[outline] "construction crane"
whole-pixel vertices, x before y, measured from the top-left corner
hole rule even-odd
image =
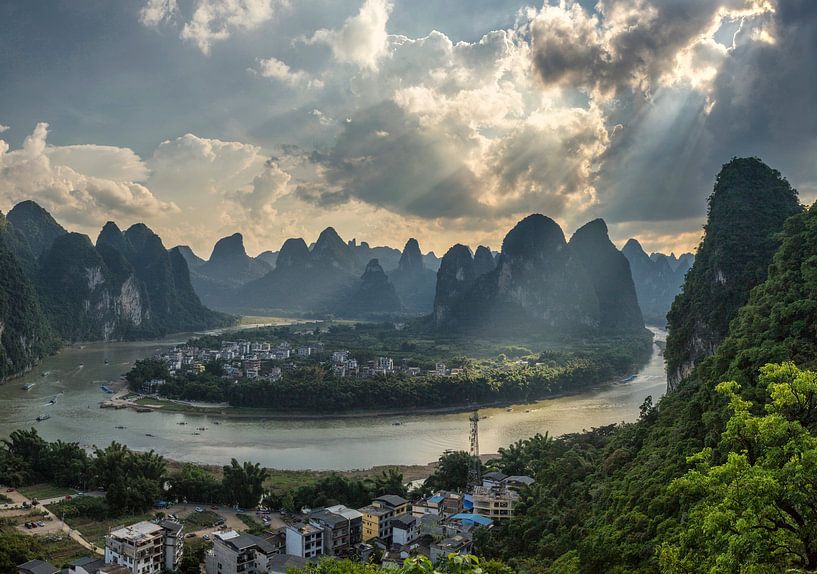
[[[468,474],[468,483],[471,488],[481,485],[481,464],[479,450],[478,425],[480,418],[478,410],[475,410],[469,418],[470,424],[470,449],[471,463]]]

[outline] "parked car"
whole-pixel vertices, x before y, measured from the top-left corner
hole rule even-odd
[[[7,487],[6,492],[13,492],[16,490],[13,488],[8,488]]]
[[[196,537],[196,534],[192,532],[191,533],[187,533],[185,537],[187,538],[191,538]]]
[[[200,507],[197,507],[193,510],[195,510],[195,512],[199,513],[204,511],[204,508]]]

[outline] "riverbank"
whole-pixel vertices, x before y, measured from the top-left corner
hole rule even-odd
[[[138,395],[125,392],[123,397],[101,402],[101,407],[119,409],[127,408],[140,412],[162,412],[186,415],[216,416],[231,419],[282,421],[337,419],[356,419],[376,417],[383,418],[405,416],[425,416],[464,413],[482,409],[506,408],[511,413],[515,407],[523,408],[544,401],[579,395],[583,393],[608,389],[628,382],[622,378],[597,385],[557,392],[525,401],[504,400],[481,403],[474,403],[441,407],[414,407],[387,409],[366,409],[325,413],[291,411],[283,412],[263,408],[235,407],[220,403],[196,403]]]

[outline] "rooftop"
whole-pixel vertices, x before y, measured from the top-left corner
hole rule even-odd
[[[18,570],[30,572],[33,574],[55,574],[60,569],[45,561],[36,559],[27,562],[18,566]]]
[[[406,513],[407,514],[402,514],[392,518],[391,523],[393,527],[397,527],[403,529],[407,529],[412,527],[417,522],[417,518],[410,514]]]
[[[451,520],[459,521],[465,524],[477,524],[483,526],[490,526],[493,522],[493,520],[487,517],[478,514],[468,513],[460,513],[451,517]]]
[[[409,504],[407,500],[397,495],[384,495],[378,497],[373,500],[376,502],[380,502],[394,508],[407,504]]]
[[[162,527],[157,524],[150,522],[145,521],[111,531],[110,536],[121,539],[136,540],[153,535],[162,531]]]

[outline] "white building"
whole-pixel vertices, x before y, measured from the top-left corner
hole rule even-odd
[[[407,513],[396,516],[391,519],[392,535],[392,543],[405,546],[414,542],[419,536],[419,527],[417,517]]]
[[[299,556],[303,558],[313,558],[323,554],[323,530],[309,523],[287,525],[286,530],[286,553],[290,555]]]
[[[151,522],[141,522],[130,526],[114,530],[106,537],[105,552],[105,562],[109,564],[115,564],[127,567],[132,574],[158,574],[164,570],[164,528]]]

